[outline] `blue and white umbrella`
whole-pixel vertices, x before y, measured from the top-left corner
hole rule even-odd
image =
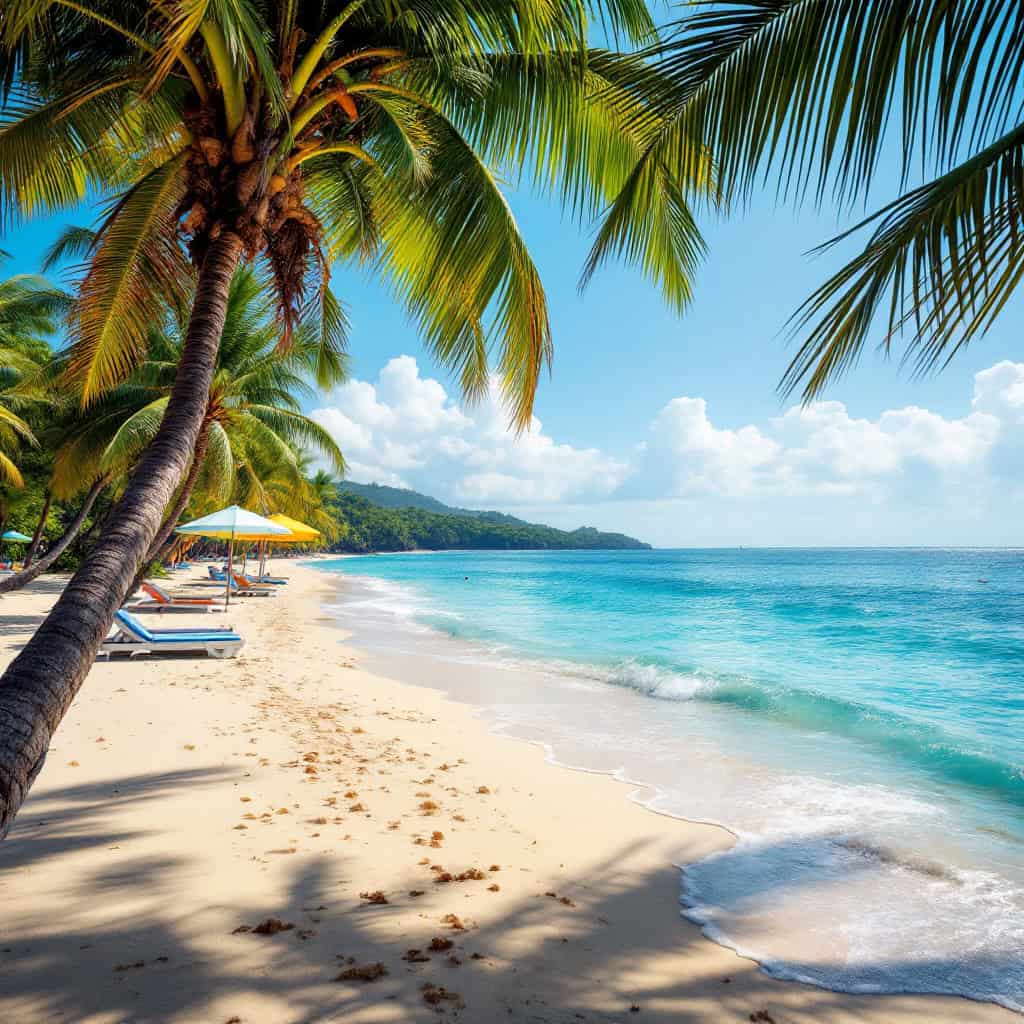
[[[27,543],[31,543],[31,538],[15,530],[6,530],[0,537],[0,541],[4,542]]]

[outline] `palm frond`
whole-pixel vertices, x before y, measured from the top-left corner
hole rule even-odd
[[[68,374],[81,386],[83,404],[88,404],[105,390],[124,380],[143,357],[149,326],[163,315],[166,302],[184,302],[192,274],[177,237],[176,212],[185,190],[184,157],[180,155],[146,176],[115,204],[101,229],[88,273],[82,283],[79,305],[73,324],[73,340]]]
[[[24,487],[24,480],[20,471],[17,466],[9,456],[0,449],[0,484],[20,489]]]
[[[348,343],[350,323],[345,308],[330,289],[328,282],[324,281],[318,289],[315,298],[306,311],[293,345],[296,356],[308,370],[318,387],[325,390],[345,380],[348,375]]]
[[[1024,205],[1024,124],[946,174],[898,199],[827,245],[832,245],[868,224],[875,228],[864,250],[820,288],[793,318],[794,331],[810,331],[787,371],[782,386],[787,392],[802,384],[806,401],[818,396],[826,384],[854,364],[869,337],[878,312],[883,308],[888,319],[882,343],[887,352],[898,335],[909,334],[907,353],[922,371],[946,362],[989,327],[1003,309],[1024,273],[1024,237],[1019,214]]]
[[[346,464],[343,454],[331,435],[320,424],[300,413],[274,407],[251,404],[246,406],[245,415],[254,417],[280,437],[294,444],[315,449],[329,458],[334,469],[341,475],[346,471]]]
[[[100,458],[100,470],[106,474],[120,474],[131,468],[143,451],[156,435],[167,408],[169,398],[161,397],[149,403],[126,418],[120,425],[106,446]]]
[[[468,399],[480,397],[486,390],[483,323],[489,318],[492,338],[499,351],[498,372],[512,420],[519,429],[528,426],[540,371],[551,359],[551,341],[546,302],[539,277],[506,200],[488,168],[447,120],[433,113],[431,131],[434,139],[433,176],[421,189],[399,190],[383,175],[371,176],[375,221],[382,235],[378,267],[388,278],[438,359],[459,374]]]
[[[44,252],[41,264],[42,270],[45,274],[70,258],[84,260],[93,250],[98,239],[97,230],[81,226],[67,225]]]
[[[207,425],[207,449],[203,464],[200,470],[196,486],[197,493],[220,503],[228,500],[235,486],[235,460],[230,440],[223,426],[215,420]]]
[[[926,160],[935,168],[954,159],[965,138],[973,147],[1004,133],[1020,117],[1023,101],[1016,87],[1024,68],[1024,8],[998,0],[881,0],[875,3],[849,3],[844,0],[697,0],[672,37],[651,50],[672,86],[662,94],[661,116],[668,122],[684,120],[692,137],[702,139],[714,153],[726,192],[745,196],[768,171],[777,172],[782,191],[800,195],[813,183],[820,199],[831,181],[838,201],[863,195],[873,179],[892,119],[899,123],[905,175]]]

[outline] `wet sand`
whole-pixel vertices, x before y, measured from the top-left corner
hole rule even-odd
[[[156,627],[233,625],[248,641],[238,660],[144,659],[98,662],[55,738],[46,766],[9,838],[0,845],[0,1021],[257,1023],[402,1021],[645,1022],[1010,1022],[1021,1018],[997,1007],[953,998],[850,996],[773,980],[747,961],[707,940],[677,913],[678,864],[697,859],[730,841],[723,830],[656,815],[629,801],[629,788],[609,778],[553,767],[538,747],[492,734],[470,709],[426,688],[373,676],[319,606],[336,586],[313,569],[276,562],[291,581],[275,599],[241,598],[227,613],[148,616]],[[59,592],[60,579],[46,578],[0,602],[0,658],[12,658]],[[195,572],[178,573],[169,586],[182,593],[216,595]]]

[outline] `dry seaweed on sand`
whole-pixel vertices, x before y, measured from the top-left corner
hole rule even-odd
[[[231,934],[249,933],[263,935],[274,935],[280,932],[294,929],[294,924],[285,922],[276,917],[268,917],[255,926],[241,925],[233,930]]]
[[[445,1002],[450,1002],[460,1009],[465,1005],[459,993],[447,989],[443,986],[437,986],[430,982],[425,982],[422,987],[423,999],[428,1005],[439,1007]]]
[[[349,967],[341,971],[335,981],[352,981],[373,982],[388,974],[388,970],[382,962],[373,963]]]
[[[459,882],[473,880],[483,880],[487,877],[479,868],[472,867],[455,875],[446,871],[440,871],[435,879],[435,883],[442,883]]]

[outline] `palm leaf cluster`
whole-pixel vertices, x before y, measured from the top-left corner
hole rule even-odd
[[[781,196],[833,202],[843,210],[872,197],[871,189],[895,152],[903,191],[834,242],[866,229],[864,249],[825,283],[794,316],[793,327],[804,339],[782,383],[785,390],[801,387],[807,399],[852,365],[881,320],[881,345],[887,353],[897,338],[906,338],[906,354],[920,371],[942,364],[990,327],[1014,292],[1024,267],[1020,224],[1024,201],[1024,7],[1010,0],[717,0],[688,3],[673,32],[647,51],[662,76],[648,95],[650,113],[639,122],[651,135],[631,183],[614,202],[608,222],[627,216],[651,168],[667,162],[681,178],[694,173],[700,145],[713,154],[716,191],[723,201],[744,200],[765,180],[775,180]]]
[[[638,45],[655,39],[655,26],[644,0],[351,0],[300,4],[267,0],[175,0],[153,5],[134,0],[2,0],[0,76],[6,88],[0,124],[0,211],[5,219],[71,206],[94,194],[110,197],[87,253],[69,368],[88,403],[127,378],[144,357],[146,326],[159,317],[161,305],[186,303],[192,269],[224,231],[238,235],[248,259],[262,261],[273,286],[284,348],[310,315],[319,323],[320,365],[326,373],[341,353],[344,334],[340,305],[329,289],[329,268],[338,261],[363,261],[385,277],[441,362],[455,371],[469,397],[484,393],[491,365],[497,369],[515,424],[528,423],[540,373],[553,355],[550,325],[541,281],[498,183],[501,173],[522,171],[564,199],[581,220],[593,220],[624,189],[659,119],[650,102],[657,73],[637,56],[589,47],[590,33]],[[689,203],[710,193],[709,161],[703,149],[694,156],[695,174],[683,180],[665,160],[644,174],[588,272],[612,250],[641,266],[677,305],[685,304],[702,243]]]
[[[301,412],[301,399],[310,397],[320,348],[312,325],[301,326],[287,352],[279,352],[279,334],[265,284],[251,269],[241,269],[231,284],[228,321],[221,344],[204,427],[205,437],[192,503],[207,510],[235,502],[267,512],[282,511],[296,514],[310,509],[308,459],[315,452],[338,472],[344,472],[344,458],[330,434]],[[113,482],[124,481],[156,434],[165,412],[182,347],[181,328],[171,318],[148,331],[144,355],[128,380],[110,389],[84,412],[78,408],[55,453],[50,488],[61,499],[101,478]]]
[[[182,348],[183,327],[170,309],[146,332],[143,355],[127,380],[109,389],[85,409],[78,390],[68,388],[68,352],[51,348],[63,318],[75,307],[66,294],[40,277],[19,275],[0,281],[0,516],[5,524],[14,516],[23,530],[43,532],[61,507],[70,518],[95,485],[105,494],[107,502],[123,490],[142,454],[156,434],[168,402]],[[281,511],[314,524],[330,539],[341,529],[330,509],[334,479],[326,469],[315,469],[314,460],[344,473],[344,457],[328,433],[301,412],[302,400],[312,397],[317,373],[326,373],[333,383],[345,378],[344,361],[323,368],[316,321],[303,322],[286,352],[279,351],[279,332],[266,282],[247,267],[236,273],[229,295],[229,314],[211,390],[199,467],[183,502],[203,512],[235,502],[268,512]],[[95,236],[86,229],[68,228],[48,253],[47,266],[89,249]]]
[[[32,275],[17,275],[0,281],[0,485],[22,487],[24,482],[16,460],[18,449],[23,445],[38,446],[38,441],[25,415],[48,399],[36,386],[43,366],[51,354],[46,338],[53,333],[69,306],[69,297],[42,278]]]

